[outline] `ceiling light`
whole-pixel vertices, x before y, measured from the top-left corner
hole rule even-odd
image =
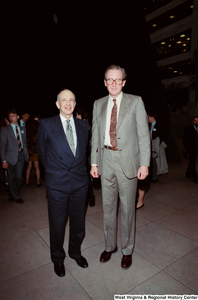
[[[180,72],[178,73],[181,75],[184,73]]]
[[[171,47],[173,45],[169,44],[168,47]]]
[[[172,72],[176,73],[179,71],[176,70]]]
[[[161,42],[162,45],[166,44],[166,42]]]
[[[187,44],[183,44],[184,48],[186,45]]]
[[[180,37],[185,37],[185,34],[181,34]]]
[[[193,8],[193,5],[191,5],[190,8]]]
[[[181,44],[181,41],[178,41],[175,43],[180,44]]]
[[[156,24],[152,24],[153,27],[156,27],[158,25]]]
[[[172,19],[176,16],[172,15],[168,17],[170,18],[171,19]]]
[[[167,68],[170,69],[170,70],[174,68],[172,67]]]
[[[187,39],[189,42],[190,38],[190,37],[188,37]]]

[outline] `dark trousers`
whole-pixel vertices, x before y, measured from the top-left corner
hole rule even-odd
[[[196,164],[196,161],[197,153],[189,153],[189,160],[188,167],[186,173],[186,175],[190,177],[191,176],[192,176],[194,181],[195,180],[197,179]]]
[[[15,200],[20,199],[20,189],[23,182],[23,169],[25,161],[25,157],[23,152],[19,152],[18,154],[18,158],[17,162],[14,166],[9,164],[8,165],[7,171],[8,179],[9,186],[11,195],[14,201]]]
[[[65,252],[63,246],[65,233],[66,219],[68,212],[70,229],[69,232],[69,247],[68,251],[70,257],[76,259],[81,256],[81,244],[85,234],[85,205],[87,193],[88,186],[87,184],[71,194],[60,192],[62,191],[53,190],[47,187],[48,211],[49,216],[50,238],[50,243],[51,259],[53,263],[58,264],[63,263],[65,256]]]

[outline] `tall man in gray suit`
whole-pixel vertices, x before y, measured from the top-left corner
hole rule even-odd
[[[26,144],[26,133],[25,128],[21,128],[18,124],[19,115],[17,113],[16,109],[12,109],[8,112],[8,116],[11,123],[7,126],[1,128],[1,133],[0,145],[1,153],[2,168],[7,169],[9,186],[11,195],[10,200],[19,203],[24,203],[20,196],[20,190],[23,180],[23,169],[25,161],[28,161],[28,152]]]
[[[94,102],[92,127],[91,174],[95,179],[101,176],[103,203],[105,246],[105,250],[100,257],[100,262],[106,262],[110,260],[112,253],[117,252],[117,215],[118,193],[120,200],[121,224],[121,250],[123,255],[121,265],[122,269],[128,269],[132,263],[132,254],[134,246],[135,230],[135,207],[137,184],[137,179],[142,180],[147,177],[150,160],[150,138],[148,126],[148,120],[142,99],[138,96],[123,93],[122,90],[126,82],[126,73],[124,69],[119,66],[111,65],[105,72],[104,83],[107,88],[109,95]]]

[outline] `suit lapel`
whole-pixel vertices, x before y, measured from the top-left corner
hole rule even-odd
[[[118,130],[126,113],[129,105],[130,103],[130,102],[126,95],[123,92],[123,96],[120,107],[118,119],[117,130]]]
[[[108,95],[105,99],[104,103],[101,105],[101,123],[103,135],[105,136],[106,124],[107,113],[108,101]]]
[[[81,144],[81,137],[82,135],[80,133],[80,129],[77,123],[75,117],[74,120],[76,131],[77,138],[76,153],[76,157],[80,156],[79,155]]]
[[[56,116],[55,121],[54,127],[53,127],[57,141],[58,142],[62,144],[63,149],[67,150],[68,152],[68,150],[72,151],[71,150],[68,143],[63,127],[62,123],[60,119],[60,115]]]
[[[15,135],[11,124],[10,123],[7,127],[8,129],[9,135],[14,141],[15,142],[17,143],[17,140]]]

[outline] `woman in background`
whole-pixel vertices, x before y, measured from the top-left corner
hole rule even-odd
[[[28,124],[26,134],[27,144],[29,155],[29,159],[28,166],[26,172],[26,186],[29,186],[30,184],[29,180],[30,176],[31,168],[32,170],[32,166],[34,163],[35,172],[36,170],[37,187],[39,187],[43,184],[40,183],[40,171],[38,159],[37,144],[37,133],[39,125],[39,121],[38,121],[34,119]]]

